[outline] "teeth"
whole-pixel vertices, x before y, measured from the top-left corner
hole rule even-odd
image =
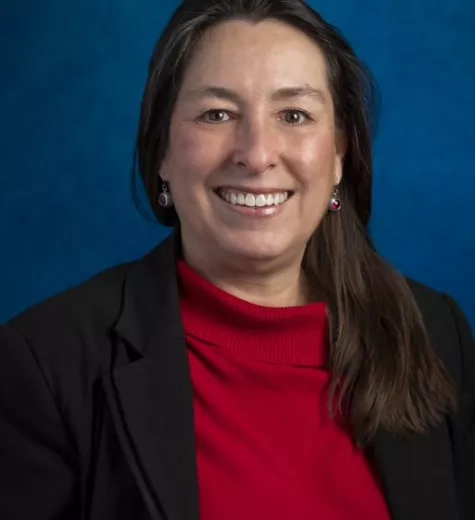
[[[265,195],[258,195],[255,199],[255,205],[258,207],[262,207],[266,206],[267,202],[267,199]]]
[[[218,192],[221,198],[234,205],[240,205],[250,207],[256,207],[277,206],[284,203],[289,198],[289,193],[288,191],[271,194],[255,194],[243,192],[238,192],[233,190],[219,189]]]
[[[247,194],[245,198],[245,205],[249,207],[254,207],[256,204],[256,199],[254,195],[252,194]]]

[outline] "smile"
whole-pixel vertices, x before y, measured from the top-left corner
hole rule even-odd
[[[230,189],[220,188],[216,191],[218,196],[230,204],[238,206],[245,206],[251,208],[260,208],[278,206],[286,202],[291,195],[291,192],[287,191],[268,193],[256,193],[244,192]]]

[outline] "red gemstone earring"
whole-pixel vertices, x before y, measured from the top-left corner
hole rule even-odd
[[[333,212],[337,212],[341,210],[342,203],[339,195],[339,191],[338,186],[336,186],[333,191],[329,206],[329,210]]]

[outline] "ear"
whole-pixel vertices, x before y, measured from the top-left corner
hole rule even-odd
[[[335,169],[334,174],[334,184],[336,185],[340,184],[343,175],[343,171],[344,161],[347,149],[347,139],[345,134],[341,130],[337,130],[335,143],[336,149]]]
[[[169,163],[169,156],[168,151],[167,151],[164,156],[160,163],[158,170],[158,174],[162,181],[167,182],[169,182],[169,173],[168,175],[169,167],[168,169]]]
[[[166,161],[162,161],[162,162],[158,170],[158,176],[162,182],[169,182],[169,176],[168,172],[167,165]]]

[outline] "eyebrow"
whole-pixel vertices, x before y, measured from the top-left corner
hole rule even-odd
[[[323,90],[312,87],[308,85],[300,86],[284,87],[273,92],[271,98],[274,100],[282,100],[294,98],[310,97],[317,100],[322,104],[326,104],[326,96]],[[240,96],[234,91],[225,87],[213,86],[208,86],[206,85],[189,91],[185,95],[186,98],[197,99],[212,97],[223,99],[237,103],[241,101]]]

